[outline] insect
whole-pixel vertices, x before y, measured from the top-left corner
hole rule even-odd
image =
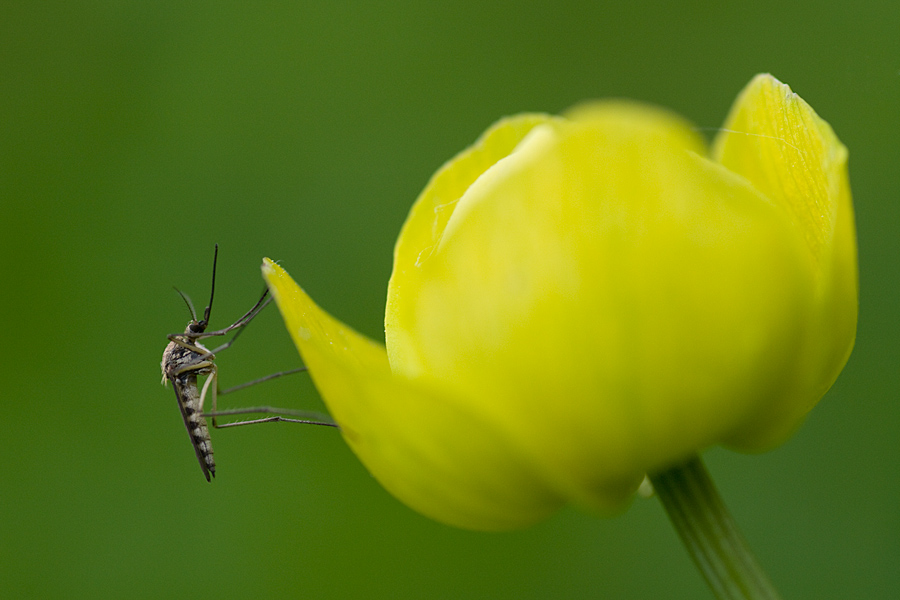
[[[214,428],[222,428],[259,423],[280,421],[337,427],[335,423],[323,415],[305,411],[295,411],[264,406],[216,412],[217,393],[224,394],[284,375],[306,370],[305,367],[277,373],[222,391],[218,391],[218,374],[215,359],[217,353],[231,346],[245,326],[271,302],[267,289],[250,310],[227,328],[207,332],[214,295],[218,244],[214,254],[212,283],[209,303],[204,311],[203,318],[199,319],[188,296],[176,288],[190,310],[191,319],[183,333],[167,335],[169,343],[166,347],[161,361],[162,383],[171,382],[175,392],[176,399],[202,471],[208,482],[215,476],[216,467],[206,417],[211,417]],[[216,416],[244,414],[252,413],[281,413],[273,416],[218,425]],[[233,331],[235,335],[231,339],[211,351],[199,341],[204,338],[224,336]],[[212,412],[202,413],[205,397],[212,388]],[[202,389],[198,391],[198,376],[207,376]],[[302,418],[286,418],[283,414],[293,415]]]

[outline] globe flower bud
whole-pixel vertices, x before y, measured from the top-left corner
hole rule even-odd
[[[688,123],[661,109],[624,101],[588,103],[561,117],[529,114],[500,120],[471,147],[439,169],[414,205],[397,242],[385,317],[386,347],[363,337],[318,308],[279,266],[266,259],[263,273],[316,385],[351,448],[382,485],[409,506],[440,521],[466,528],[496,530],[530,525],[568,502],[606,512],[624,505],[645,477],[718,443],[748,451],[766,450],[786,439],[834,381],[853,347],[857,310],[857,271],[854,227],[844,145],[806,103],[769,75],[760,75],[742,92],[710,152]]]

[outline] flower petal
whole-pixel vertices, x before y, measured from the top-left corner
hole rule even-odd
[[[803,317],[811,300],[809,256],[785,214],[742,179],[699,155],[705,150],[688,125],[668,113],[636,104],[603,103],[573,112],[570,121],[550,121],[533,128],[512,153],[495,163],[465,191],[443,231],[436,249],[403,266],[403,285],[390,288],[393,319],[386,322],[392,369],[412,375],[427,373],[441,381],[444,389],[490,421],[526,453],[559,494],[591,507],[608,507],[623,491],[636,488],[646,470],[663,467],[729,436],[760,403],[793,382]],[[403,334],[390,329],[402,322]]]
[[[854,217],[847,171],[847,151],[828,124],[805,102],[788,87],[769,74],[756,76],[739,96],[714,144],[713,155],[722,165],[744,177],[757,189],[789,213],[812,256],[815,276],[815,301],[808,317],[806,342],[799,372],[803,375],[789,400],[774,404],[754,422],[748,421],[746,433],[736,435],[730,442],[740,447],[762,449],[778,443],[792,431],[832,384],[848,359],[855,339],[858,305],[858,275]],[[768,428],[769,432],[762,436],[761,428]]]
[[[413,278],[418,276],[417,266],[434,252],[441,240],[447,223],[455,210],[459,200],[469,187],[493,165],[514,151],[519,142],[536,126],[559,120],[559,118],[541,114],[523,114],[501,120],[486,131],[475,144],[452,159],[436,172],[414,204],[403,227],[394,250],[394,266],[388,289],[386,313],[386,341],[391,364],[397,370],[401,365],[406,375],[414,375],[420,370],[412,363],[415,353],[405,351],[408,341],[406,337],[407,319],[411,312],[406,309],[406,303],[414,301],[416,282]]]
[[[364,337],[321,310],[280,266],[265,258],[262,272],[315,384],[350,447],[378,481],[401,501],[431,518],[460,527],[485,530],[500,530],[524,527],[548,516],[565,502],[552,493],[504,437],[467,406],[460,406],[424,381],[413,381],[391,374],[384,347]]]

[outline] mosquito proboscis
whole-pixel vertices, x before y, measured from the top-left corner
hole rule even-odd
[[[254,306],[230,326],[214,331],[207,331],[214,295],[218,245],[215,246],[210,298],[202,319],[198,319],[193,305],[188,296],[176,288],[190,310],[191,319],[183,333],[167,335],[169,341],[162,358],[161,367],[163,378],[161,383],[172,382],[181,413],[203,473],[208,482],[215,476],[215,462],[206,417],[211,417],[213,427],[220,428],[279,421],[336,427],[338,426],[326,416],[315,412],[281,409],[265,406],[217,411],[217,396],[241,389],[288,374],[305,371],[305,367],[277,373],[221,391],[218,390],[218,373],[215,361],[217,353],[231,346],[248,323],[272,301],[267,289]],[[262,414],[273,416],[218,425],[216,417],[245,414]],[[233,338],[211,351],[199,341],[206,338],[224,336],[235,331]],[[203,405],[210,387],[212,391],[212,411],[203,413]],[[202,390],[198,389],[198,376],[207,376]]]

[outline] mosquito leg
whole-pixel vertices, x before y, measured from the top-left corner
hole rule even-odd
[[[188,371],[195,370],[199,370],[212,365],[215,358],[215,352],[218,352],[221,348],[214,349],[216,351],[211,351],[204,347],[179,339],[179,336],[184,338],[184,334],[170,334],[166,337],[176,345],[186,349],[195,354],[200,355],[193,359],[193,362],[180,369],[176,374],[179,374]],[[228,347],[230,343],[222,347]]]
[[[236,332],[232,338],[226,342],[212,350],[206,350],[198,353],[202,354],[201,359],[206,359],[228,348],[233,344],[249,322],[258,312],[256,312],[249,319],[243,320],[247,317],[242,317],[243,322],[239,321],[227,328],[218,331],[192,335],[188,334],[173,334],[169,336],[170,341],[173,341],[189,349],[194,349],[188,347],[185,343],[172,338],[172,336],[190,337],[195,340],[208,337],[223,336],[236,329]]]
[[[186,334],[170,334],[166,337],[171,342],[192,352],[203,355],[200,359],[208,358],[208,356],[214,354],[206,349],[190,342],[185,341],[179,338],[186,337]]]
[[[199,372],[203,370],[211,367],[215,367],[214,363],[209,361],[201,360],[201,361],[192,363],[185,366],[181,368],[172,375],[177,376],[187,372],[193,371],[197,371]]]
[[[306,411],[296,411],[289,409],[280,409],[266,406],[237,409],[232,409],[221,411],[217,411],[217,396],[239,390],[286,375],[308,370],[306,366],[295,369],[279,372],[223,390],[218,390],[218,380],[213,387],[213,399],[211,412],[204,415],[212,418],[214,428],[224,428],[233,426],[237,424],[245,424],[283,421],[332,426],[337,426],[324,414]],[[219,425],[216,417],[222,416],[253,413],[277,413],[281,415],[292,415],[302,417],[304,419],[291,419],[278,416],[237,423]],[[204,385],[203,394],[205,394],[212,375]]]
[[[230,340],[224,344],[212,350],[209,350],[196,344],[179,339],[183,337],[190,337],[186,334],[170,334],[166,337],[173,343],[194,353],[200,355],[195,359],[195,365],[212,358],[214,359],[215,354],[231,346],[235,340],[238,334],[237,334]]]
[[[223,336],[234,330],[240,330],[245,326],[263,310],[267,306],[272,302],[272,298],[266,298],[268,291],[267,289],[256,305],[231,325],[225,328],[216,331],[195,333],[177,334],[194,339],[201,339],[209,337]]]
[[[306,366],[290,370],[278,372],[241,384],[223,390],[219,390],[217,393],[223,395],[236,391],[267,381],[283,376],[300,372],[306,371],[309,369]]]
[[[231,346],[250,321],[273,300],[270,296],[267,300],[268,290],[266,288],[258,303],[233,324],[223,329],[211,332],[204,332],[194,333],[188,332],[169,334],[166,338],[175,344],[200,355],[195,359],[198,363],[210,359],[214,360],[215,354]],[[228,341],[213,350],[209,350],[200,346],[196,341],[209,337],[223,336],[236,329],[234,336]]]
[[[180,339],[185,337],[193,339],[200,339],[184,333],[176,334],[169,334],[166,339],[177,345],[199,355],[196,360],[203,361],[213,357],[217,353],[231,346],[237,337],[241,330],[238,330],[238,333],[230,340],[224,344],[212,350],[202,348],[196,344]]]
[[[252,420],[234,422],[215,426],[219,429],[246,425],[273,422],[287,422],[305,424],[327,426],[339,428],[338,424],[331,422],[326,422],[310,420],[295,419],[278,416],[274,416]]]
[[[273,297],[267,297],[268,293],[268,288],[266,288],[263,293],[259,301],[246,313],[234,323],[224,329],[208,333],[207,335],[223,335],[232,330],[241,328],[250,322],[254,318],[273,301]]]
[[[211,363],[210,368],[210,372],[202,388],[198,405],[198,410],[202,411],[203,406],[207,392],[213,382],[217,382],[217,369],[215,365]],[[217,385],[212,385],[213,393],[213,398],[212,402],[213,406],[213,410],[215,413],[216,401],[216,391]]]
[[[267,406],[215,411],[203,414],[204,417],[212,417],[215,422],[215,416],[227,416],[245,414],[266,413],[277,414],[278,416],[269,417],[247,421],[218,425],[214,425],[218,428],[224,428],[238,425],[281,421],[336,427],[340,427],[326,415],[310,411],[283,409]],[[289,415],[296,418],[289,418],[281,415]]]
[[[230,347],[234,342],[237,338],[240,333],[244,329],[240,329],[230,340],[208,352],[209,355],[214,355]]]

